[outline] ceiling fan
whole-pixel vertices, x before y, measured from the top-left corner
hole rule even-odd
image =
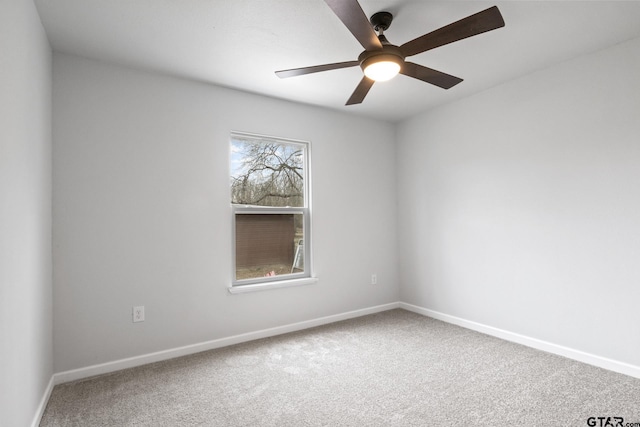
[[[357,0],[324,0],[365,49],[359,56],[358,60],[276,71],[277,77],[284,78],[356,66],[361,66],[364,76],[345,105],[360,104],[376,81],[389,80],[399,73],[447,89],[451,88],[462,81],[463,79],[405,60],[405,58],[460,40],[505,26],[505,23],[497,5],[467,17],[398,46],[390,44],[383,32],[388,29],[394,17],[390,12],[376,12],[369,21]]]

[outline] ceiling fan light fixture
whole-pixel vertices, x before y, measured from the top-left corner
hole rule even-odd
[[[400,72],[402,63],[402,58],[391,54],[382,54],[367,58],[362,62],[361,66],[366,76],[371,79],[378,82],[390,80]]]
[[[377,82],[385,82],[397,76],[400,71],[400,64],[396,61],[391,61],[383,59],[382,60],[372,61],[368,64],[362,64],[364,71],[364,75]]]

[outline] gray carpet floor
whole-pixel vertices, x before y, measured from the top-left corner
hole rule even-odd
[[[464,426],[587,426],[590,417],[621,417],[628,423],[640,425],[640,380],[498,339],[403,310],[393,310],[307,330],[232,346],[56,386],[53,391],[40,426]]]

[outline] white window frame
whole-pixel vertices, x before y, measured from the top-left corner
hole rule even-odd
[[[268,289],[310,284],[317,282],[313,275],[311,201],[311,142],[242,132],[232,131],[229,144],[235,137],[260,141],[302,146],[303,150],[304,186],[304,207],[273,207],[235,204],[231,203],[232,261],[232,281],[229,292],[234,294]],[[303,214],[303,247],[304,271],[285,275],[236,280],[236,216],[246,214]]]

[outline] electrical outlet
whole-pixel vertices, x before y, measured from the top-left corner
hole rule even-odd
[[[372,285],[376,285],[377,283],[377,274],[373,273],[371,276],[371,283]]]
[[[142,322],[146,319],[145,318],[144,306],[134,306],[133,309],[133,322]]]

